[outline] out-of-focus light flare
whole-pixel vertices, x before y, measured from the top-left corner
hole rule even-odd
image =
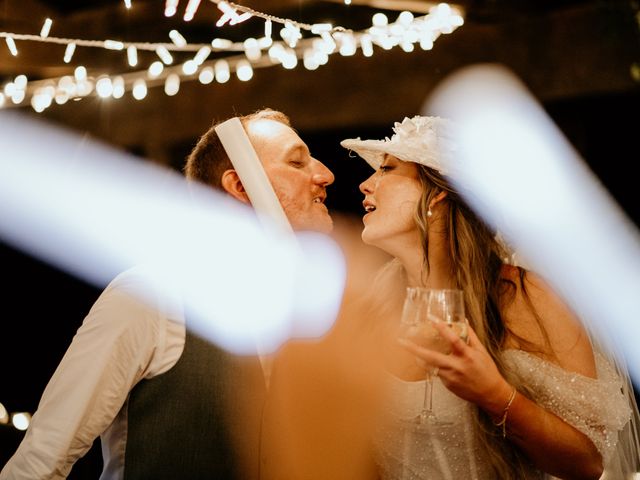
[[[26,412],[18,412],[11,415],[11,421],[14,427],[19,430],[24,431],[28,429],[31,419],[31,415]]]
[[[9,415],[6,409],[2,403],[0,403],[0,424],[7,424],[9,420]]]
[[[495,225],[530,266],[550,282],[605,345],[612,339],[624,350],[632,377],[640,382],[640,350],[637,346],[640,330],[640,243],[638,231],[520,81],[504,67],[493,65],[480,65],[465,68],[444,81],[433,93],[423,111],[453,119],[456,123],[456,137],[459,141],[452,178],[464,192],[472,192],[469,200],[491,224]]]
[[[0,143],[4,147],[0,160],[0,236],[14,246],[100,287],[104,287],[117,274],[135,265],[149,266],[162,296],[179,294],[190,316],[190,325],[196,332],[228,350],[240,353],[254,352],[258,340],[264,350],[273,351],[293,333],[302,336],[320,335],[330,328],[337,315],[345,282],[345,266],[341,251],[327,236],[310,234],[299,237],[268,234],[250,208],[204,186],[188,181],[177,173],[137,159],[96,142],[78,138],[67,132],[23,116],[18,112],[0,111]]]

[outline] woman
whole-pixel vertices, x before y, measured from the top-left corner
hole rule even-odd
[[[419,116],[396,123],[393,137],[384,141],[349,139],[340,144],[362,156],[377,171],[361,185],[365,208],[363,240],[395,257],[379,275],[377,297],[382,299],[396,287],[458,288],[464,291],[466,312],[471,329],[466,343],[445,327],[438,326],[439,334],[452,345],[448,356],[402,340],[402,347],[412,354],[409,360],[390,355],[391,421],[380,429],[377,444],[381,478],[478,479],[542,478],[547,474],[569,479],[599,479],[605,468],[609,478],[618,478],[637,467],[637,457],[620,459],[617,437],[624,426],[628,435],[637,433],[629,418],[637,419],[637,407],[627,386],[609,362],[593,348],[587,333],[567,306],[532,272],[505,263],[505,250],[492,231],[476,214],[448,180],[448,173],[454,165],[451,125],[446,119]],[[438,368],[434,384],[434,412],[449,421],[415,429],[406,422],[421,408],[425,372],[418,364]]]

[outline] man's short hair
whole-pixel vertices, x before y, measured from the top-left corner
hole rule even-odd
[[[222,190],[221,180],[223,173],[227,170],[234,168],[215,130],[216,125],[217,126],[224,121],[216,123],[205,133],[200,138],[196,145],[187,158],[184,170],[186,177],[191,180],[196,180],[215,188]],[[239,117],[239,118],[246,131],[247,124],[254,120],[267,119],[279,122],[287,126],[291,127],[290,119],[282,112],[268,108],[257,111],[251,114]]]

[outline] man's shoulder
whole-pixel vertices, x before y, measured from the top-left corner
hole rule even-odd
[[[102,292],[97,304],[116,303],[125,308],[134,308],[139,305],[146,309],[153,309],[162,317],[179,320],[183,317],[182,298],[178,288],[168,279],[164,278],[162,273],[148,265],[137,265],[123,271],[114,277]]]

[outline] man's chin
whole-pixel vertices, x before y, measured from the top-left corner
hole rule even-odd
[[[318,220],[318,226],[317,231],[321,233],[332,233],[334,225],[333,220],[327,210]]]
[[[320,216],[314,216],[314,218],[309,218],[304,221],[295,222],[292,226],[295,231],[311,231],[315,232],[328,234],[333,231],[333,221],[328,213]]]

